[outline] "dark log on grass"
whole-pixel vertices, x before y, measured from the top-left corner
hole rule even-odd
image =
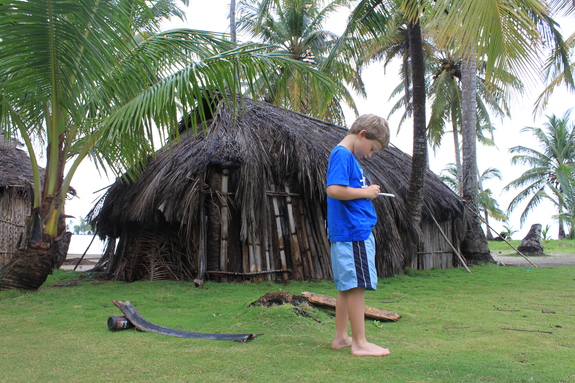
[[[401,319],[401,315],[395,312],[389,311],[368,306],[365,306],[365,317],[368,319],[372,319],[382,321],[396,321]],[[313,293],[309,292],[302,292],[302,296],[304,297],[311,303],[319,306],[326,307],[331,309],[335,309],[336,303],[336,299],[332,297],[320,294]]]
[[[138,330],[146,332],[154,332],[166,335],[187,338],[209,339],[218,340],[228,340],[241,342],[245,342],[262,334],[216,334],[192,332],[174,329],[158,325],[148,321],[142,317],[138,311],[133,307],[129,301],[124,302],[113,300],[111,301],[122,311],[125,316]]]

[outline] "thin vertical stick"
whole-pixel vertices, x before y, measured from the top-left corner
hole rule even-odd
[[[466,263],[463,257],[459,252],[453,245],[444,232],[441,227],[436,220],[432,214],[431,216],[432,218],[441,233],[450,246],[454,251],[468,273],[472,273],[466,264]]]

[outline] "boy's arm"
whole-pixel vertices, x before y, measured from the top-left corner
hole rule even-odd
[[[373,200],[373,199],[377,198],[380,191],[380,185],[372,185],[365,188],[354,188],[347,186],[334,184],[327,187],[326,192],[328,196],[334,199],[342,200],[367,199]]]

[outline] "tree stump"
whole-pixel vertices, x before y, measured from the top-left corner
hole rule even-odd
[[[543,252],[543,247],[541,244],[541,236],[542,224],[533,224],[525,238],[523,239],[517,249],[522,253],[527,256],[541,256],[545,255]]]

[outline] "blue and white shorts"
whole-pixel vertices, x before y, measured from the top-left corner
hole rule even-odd
[[[367,290],[376,290],[377,282],[377,277],[375,263],[375,240],[372,232],[367,240],[363,241],[339,242],[331,242],[331,257],[334,280],[337,290],[344,291],[354,288],[363,288]]]

